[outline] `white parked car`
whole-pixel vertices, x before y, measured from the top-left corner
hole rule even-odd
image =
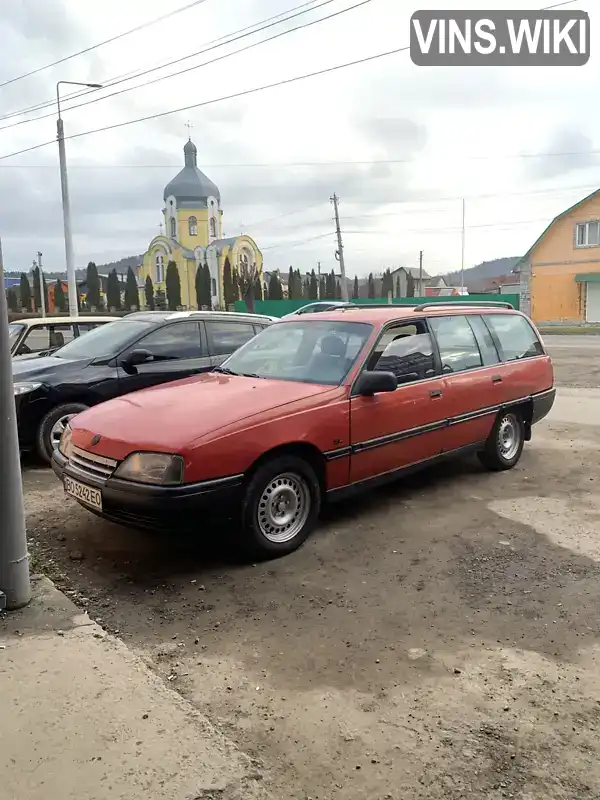
[[[352,303],[341,301],[336,301],[331,300],[327,301],[318,301],[306,305],[289,314],[285,315],[280,319],[286,319],[288,318],[306,314],[323,312],[354,305]]]

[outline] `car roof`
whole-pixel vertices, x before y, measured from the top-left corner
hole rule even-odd
[[[424,314],[428,316],[446,316],[462,314],[501,313],[519,313],[508,303],[499,302],[497,304],[472,301],[470,304],[466,302],[426,303],[411,305],[398,304],[370,305],[349,304],[343,307],[313,314],[309,313],[303,315],[303,321],[319,320],[326,321],[361,322],[379,326],[395,320],[406,319]],[[295,320],[291,318],[281,320],[282,323],[291,323]]]
[[[36,325],[57,324],[83,323],[90,322],[110,322],[121,318],[115,316],[99,315],[100,316],[87,315],[85,316],[70,317],[60,316],[52,316],[29,318],[21,318],[12,320],[12,323],[16,323],[31,327]]]

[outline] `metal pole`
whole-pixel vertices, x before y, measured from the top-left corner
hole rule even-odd
[[[420,251],[419,258],[419,290],[420,296],[422,296],[423,282],[423,251]]]
[[[59,152],[60,177],[61,181],[64,237],[65,241],[66,266],[68,286],[68,292],[69,312],[71,317],[77,316],[78,312],[77,292],[72,235],[69,194],[67,172],[63,122],[59,115],[57,122],[57,136]]]
[[[41,306],[42,317],[44,318],[46,315],[46,300],[44,288],[44,282],[42,266],[42,253],[38,251],[38,259],[37,263],[39,272],[40,292]]]
[[[58,112],[57,125],[57,135],[61,184],[66,261],[68,288],[69,313],[72,318],[78,315],[78,304],[73,246],[68,183],[63,122],[61,117],[60,98],[60,85],[65,84],[100,89],[103,85],[71,81],[58,81],[56,85],[57,107]]]
[[[464,277],[465,255],[465,201],[463,197],[462,202],[462,222],[461,245],[461,295],[465,294],[464,293]]]
[[[1,245],[0,241],[0,433],[2,444],[0,448],[0,488],[0,591],[6,595],[6,609],[11,610],[17,609],[30,602],[31,592],[22,487],[19,448],[9,339],[8,316]]]
[[[337,239],[338,243],[338,249],[336,254],[340,264],[341,284],[342,301],[348,302],[348,290],[347,285],[343,249],[342,237],[340,227],[338,205],[338,198],[335,192],[331,200],[334,206]]]

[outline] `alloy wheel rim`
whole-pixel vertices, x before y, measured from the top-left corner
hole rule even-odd
[[[303,477],[295,473],[282,473],[269,481],[262,493],[258,503],[257,519],[259,528],[262,534],[268,541],[279,544],[288,542],[297,536],[303,528],[309,516],[311,505],[311,493],[307,482]]]
[[[75,415],[76,414],[69,414],[61,417],[56,421],[51,430],[50,435],[50,442],[53,450],[58,448],[62,434],[65,430],[66,426]]]
[[[520,442],[520,432],[517,420],[512,414],[504,416],[501,421],[498,430],[498,435],[497,439],[499,452],[504,460],[509,461],[515,456],[518,450]]]

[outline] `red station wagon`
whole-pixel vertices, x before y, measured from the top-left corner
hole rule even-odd
[[[118,522],[139,527],[172,527],[183,524],[198,532],[202,524],[201,507],[222,503],[230,510],[239,507],[242,542],[253,556],[273,557],[291,552],[306,539],[325,500],[339,499],[444,458],[475,452],[490,470],[507,470],[517,463],[534,424],[549,413],[554,401],[553,368],[538,332],[528,318],[505,304],[462,303],[356,307],[291,318],[264,329],[212,372],[113,399],[73,417],[52,460],[67,493],[91,511]]]

